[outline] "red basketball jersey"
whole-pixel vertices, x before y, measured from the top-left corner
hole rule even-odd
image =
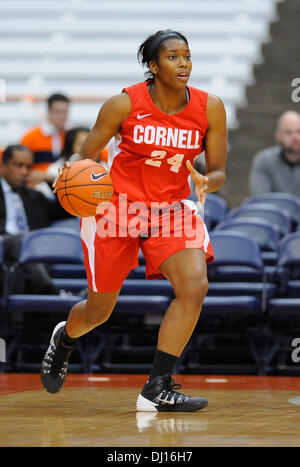
[[[118,194],[126,194],[129,201],[142,201],[148,205],[152,202],[161,202],[165,201],[171,204],[186,198],[190,195],[190,188],[188,182],[189,171],[186,167],[187,159],[193,164],[193,159],[203,151],[203,139],[207,130],[207,117],[206,113],[208,93],[189,86],[189,102],[183,110],[174,115],[169,115],[157,108],[150,95],[148,87],[149,82],[145,81],[123,89],[129,95],[132,105],[132,111],[123,124],[120,132],[115,138],[115,142],[110,149],[108,163],[114,186],[114,192]]]

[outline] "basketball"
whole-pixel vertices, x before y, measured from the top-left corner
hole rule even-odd
[[[112,180],[109,174],[103,166],[96,162],[89,159],[86,159],[70,163],[69,167],[65,167],[57,181],[56,188],[56,192],[59,201],[63,208],[69,213],[78,217],[88,217],[96,215],[96,210],[99,203],[109,202],[112,198],[113,188]]]

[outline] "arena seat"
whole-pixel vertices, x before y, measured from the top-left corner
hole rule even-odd
[[[86,285],[86,273],[84,265],[82,260],[82,264],[63,264],[57,263],[51,265],[51,275],[55,284],[58,288],[74,292],[82,290]],[[50,228],[61,229],[69,229],[78,233],[79,235],[80,229],[80,219],[75,217],[65,219],[61,219],[53,222],[50,226]]]
[[[284,236],[279,245],[277,267],[277,271],[276,275],[280,283],[281,294],[289,298],[300,298],[300,232],[295,232]]]
[[[207,371],[207,365],[203,365],[202,354],[209,355],[209,349],[213,352],[215,344],[220,338],[222,342],[229,341],[233,347],[235,341],[240,340],[244,349],[250,356],[250,362],[247,366],[247,372],[249,366],[254,373],[261,374],[261,363],[263,343],[262,326],[263,328],[263,315],[261,311],[261,299],[251,294],[251,290],[247,290],[248,295],[230,296],[207,296],[204,301],[199,320],[190,341],[181,358],[181,365],[185,372],[190,373]],[[236,366],[241,372],[242,363],[231,365],[231,372]],[[209,371],[213,371],[219,365],[211,365]]]
[[[74,217],[70,217],[72,218],[62,219],[58,220],[51,223],[50,227],[55,228],[60,228],[58,229],[65,228],[70,229],[75,231],[80,232],[80,218]]]
[[[214,262],[208,265],[209,273],[212,277],[217,277],[217,268],[221,266],[227,266],[232,268],[241,266],[258,270],[262,275],[263,271],[263,264],[259,247],[257,243],[246,234],[242,232],[220,231],[213,231],[210,236],[213,248],[215,258]]]
[[[41,334],[47,332],[47,342],[49,342],[51,328],[57,321],[65,319],[71,307],[83,298],[79,296],[52,295],[12,294],[8,288],[5,306],[4,333],[8,343],[7,350],[7,359],[14,368],[37,368],[38,364],[26,362],[21,356],[23,349],[29,349],[41,352],[40,344],[35,344]],[[80,236],[76,233],[65,229],[44,228],[32,231],[25,235],[22,241],[18,262],[10,270],[10,274],[23,265],[35,262],[42,262],[46,264],[56,263],[69,264],[81,264],[83,260]],[[81,360],[79,368],[84,370],[85,362],[85,355],[81,341],[77,349]],[[18,361],[12,361],[11,356],[16,349],[19,356]],[[32,342],[27,340],[32,336]],[[21,343],[25,337],[26,343]]]
[[[215,225],[222,221],[226,216],[228,209],[227,203],[225,199],[219,195],[210,193],[207,195],[204,207],[204,218],[206,226],[209,231],[214,229]],[[197,203],[198,201],[197,195],[193,191],[188,199],[192,200],[193,202]]]
[[[72,295],[31,295],[23,294],[18,295],[8,294],[5,312],[6,321],[5,330],[9,344],[7,352],[7,358],[14,369],[38,369],[39,363],[26,361],[26,351],[41,351],[39,345],[28,343],[28,338],[32,335],[32,343],[40,332],[49,334],[55,322],[65,319],[72,306],[82,300],[82,296]],[[95,334],[86,336],[77,343],[76,350],[80,358],[80,364],[71,364],[71,371],[75,368],[85,372],[92,371],[101,352],[106,349],[106,345],[110,337],[115,338],[119,331],[129,339],[132,329],[132,320],[140,320],[142,325],[144,318],[147,314],[162,316],[172,299],[170,287],[166,287],[168,281],[161,281],[159,289],[153,283],[151,288],[141,290],[137,283],[142,281],[138,280],[134,285],[125,281],[125,294],[120,295],[117,302],[114,315],[118,317],[123,314],[131,317],[128,321],[121,318],[121,324],[118,331],[115,325],[105,333],[105,327],[99,330],[102,339],[95,341]],[[18,263],[15,268],[33,261],[60,264],[80,264],[82,260],[81,239],[77,233],[67,229],[49,228],[30,232],[23,240]],[[59,279],[55,283],[62,285],[66,284],[65,289],[69,290],[73,285],[75,294],[78,289],[79,279]],[[16,327],[14,317],[18,315],[23,316],[21,328]],[[19,358],[18,363],[12,362],[12,357],[18,348]],[[81,286],[87,283],[81,280]],[[144,352],[150,352],[149,347]]]
[[[299,335],[300,329],[300,232],[296,232],[285,236],[280,242],[277,265],[277,276],[279,283],[279,292],[276,297],[271,298],[268,302],[266,328],[266,342],[264,362],[264,372],[267,373],[271,369],[270,364],[274,356],[278,352],[282,345],[286,346],[287,341],[291,342],[293,337]]]
[[[121,294],[128,295],[153,295],[164,296],[174,298],[174,292],[172,286],[169,281],[163,279],[161,280],[132,279],[126,279],[123,284],[121,290]]]
[[[215,261],[208,265],[209,291],[204,301],[199,321],[194,332],[186,353],[186,357],[182,364],[186,366],[188,372],[194,372],[205,371],[201,361],[201,353],[205,351],[208,356],[208,347],[213,348],[218,339],[229,340],[231,343],[238,339],[243,342],[245,352],[249,354],[251,371],[261,373],[261,353],[263,344],[262,331],[267,300],[274,295],[275,291],[273,285],[266,282],[266,277],[264,273],[264,267],[259,247],[255,241],[243,232],[221,231],[213,231],[210,236],[215,256]],[[219,281],[218,270],[222,267],[227,267],[226,281]],[[250,283],[248,273],[249,269],[256,272],[258,281]],[[232,281],[231,274],[238,275],[239,279]],[[246,272],[241,274],[240,267],[245,267]]]
[[[154,330],[156,332],[163,315],[167,309],[172,299],[169,295],[157,295],[153,293],[150,295],[143,294],[134,295],[130,294],[120,295],[115,306],[114,311],[110,319],[110,325],[106,327],[105,325],[95,329],[89,339],[89,349],[87,353],[88,362],[88,372],[100,371],[111,372],[117,371],[130,372],[150,371],[155,350],[155,344],[149,342]],[[146,318],[150,315],[156,317],[157,322],[153,325],[149,325]],[[141,363],[132,363],[130,355],[135,354],[135,358],[142,357]],[[142,345],[135,345],[135,341],[142,338]],[[149,357],[149,364],[144,361],[146,357]],[[133,292],[133,288],[127,286],[127,293],[129,287]],[[152,292],[149,290],[145,290],[146,293]],[[142,292],[139,288],[137,292]],[[123,356],[128,356],[125,360]]]
[[[211,215],[214,219],[219,220],[220,220],[224,219],[228,210],[228,208],[227,201],[221,196],[217,194],[213,193],[208,193],[206,199],[205,204],[208,209],[212,211]]]
[[[268,282],[260,250],[258,244],[248,235],[243,232],[227,231],[218,230],[211,233],[211,240],[215,257],[214,263],[208,265],[208,275],[210,286],[208,296],[222,296],[226,297],[251,296],[259,299],[261,307],[260,310],[265,312],[267,300],[275,294],[276,290],[276,286],[272,282]]]
[[[278,227],[282,235],[289,234],[292,230],[292,219],[288,211],[282,208],[276,207],[274,205],[267,203],[253,203],[242,205],[236,208],[231,209],[227,214],[226,219],[236,219],[247,218],[248,220],[251,218],[268,220],[272,224]]]
[[[295,226],[299,224],[300,220],[300,202],[299,198],[295,195],[289,193],[277,192],[273,192],[269,193],[264,193],[246,198],[242,204],[251,204],[255,203],[256,204],[260,202],[265,203],[272,204],[281,208],[289,212],[290,216],[291,216]]]
[[[280,238],[281,236],[278,226],[272,224],[268,221],[263,219],[250,219],[238,217],[234,219],[228,219],[220,223],[215,227],[214,231],[240,231],[245,233],[257,242],[260,248],[263,261],[265,265],[272,265],[276,264],[278,252],[277,253]]]
[[[145,269],[146,271],[145,265],[141,265],[131,271],[128,276],[128,279],[145,279]]]

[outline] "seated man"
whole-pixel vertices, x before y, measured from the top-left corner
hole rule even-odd
[[[22,238],[28,231],[41,228],[48,227],[53,221],[70,216],[60,205],[57,199],[51,200],[38,191],[25,186],[33,163],[33,155],[27,147],[20,145],[11,145],[6,148],[2,157],[0,184],[0,234],[4,239],[4,248],[5,262],[9,265],[14,264],[18,259]],[[30,293],[45,294],[57,294],[59,292],[54,285],[45,265],[41,264],[32,264],[23,268],[22,274],[18,273],[16,277],[13,293],[24,293],[25,283],[30,286]]]
[[[287,111],[282,114],[278,120],[275,134],[275,138],[277,145],[260,151],[254,156],[249,178],[249,186],[251,195],[270,192],[284,192],[293,194],[300,197],[300,113],[293,111]]]

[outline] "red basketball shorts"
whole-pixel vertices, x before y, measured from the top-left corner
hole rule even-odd
[[[108,293],[119,290],[131,270],[139,266],[138,257],[140,248],[145,258],[147,279],[158,279],[164,277],[159,268],[166,259],[177,252],[187,248],[201,248],[205,253],[207,263],[212,262],[214,258],[209,236],[205,225],[200,215],[198,215],[196,205],[192,201],[184,200],[168,206],[164,203],[152,203],[151,208],[140,202],[131,203],[125,197],[121,198],[115,193],[108,210],[98,215],[81,219],[81,234],[84,256],[84,260],[89,288],[96,292]]]

